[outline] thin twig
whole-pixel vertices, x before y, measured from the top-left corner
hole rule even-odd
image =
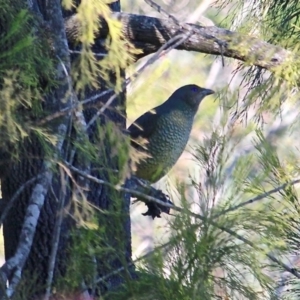
[[[202,31],[192,27],[192,26],[183,22],[179,22],[174,16],[170,14],[159,5],[153,1],[151,0],[145,0],[145,2],[160,13],[162,14],[173,21],[175,25],[177,25],[180,29],[184,29],[192,33],[193,34],[199,34],[205,38],[214,40],[218,45],[220,47],[222,59],[224,59],[223,56],[224,49],[227,45],[228,44],[224,41],[220,40],[213,36],[205,33]]]
[[[291,185],[295,185],[299,183],[300,183],[300,178],[299,178],[283,184],[278,187],[268,191],[253,198],[243,202],[237,205],[230,207],[222,212],[212,216],[215,218],[221,217],[220,216],[236,210],[242,207],[253,203],[263,199],[271,195],[284,189],[288,186]]]
[[[276,300],[282,299],[284,291],[286,291],[288,285],[288,281],[290,278],[289,273],[283,272],[281,275],[280,280],[275,290],[274,296]],[[296,256],[290,263],[290,265],[295,266],[296,264],[296,266],[300,264],[300,260],[299,256]],[[273,300],[274,298],[270,299]]]
[[[92,52],[93,55],[97,57],[103,57],[107,56],[107,53],[100,53]],[[82,52],[83,51],[69,50],[70,53],[77,54],[81,54]]]
[[[250,246],[255,249],[262,251],[264,253],[265,251],[264,249],[256,245],[242,236],[238,234],[232,230],[219,225],[213,221],[208,219],[204,217],[199,214],[200,215],[191,214],[194,216],[204,221],[206,221],[213,226],[233,236],[239,240]],[[285,270],[293,275],[299,279],[300,279],[300,273],[294,268],[289,267],[288,265],[280,261],[274,256],[268,253],[265,253],[266,256],[272,261],[276,263],[280,266]]]
[[[113,92],[113,90],[111,89],[107,89],[109,90],[102,91],[84,100],[80,101],[77,102],[55,113],[54,113],[35,123],[37,125],[42,125],[57,118],[61,117],[71,112],[77,108],[79,106],[83,106],[98,99],[99,98],[103,97],[108,94]]]

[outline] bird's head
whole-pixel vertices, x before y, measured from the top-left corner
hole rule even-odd
[[[199,105],[204,97],[214,93],[214,91],[209,89],[203,88],[200,87],[194,84],[189,84],[191,85],[186,85],[181,87],[174,92],[170,98],[172,99],[176,99],[182,103],[182,102],[186,104],[195,110],[197,110],[199,106]]]

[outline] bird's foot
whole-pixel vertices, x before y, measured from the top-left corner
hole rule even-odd
[[[168,195],[164,194],[161,190],[158,190],[152,187],[149,182],[145,181],[134,176],[132,177],[134,184],[135,190],[141,193],[145,194],[145,197],[139,195],[133,203],[140,201],[144,202],[148,209],[145,213],[141,214],[145,216],[150,216],[154,219],[155,217],[160,218],[162,213],[170,214],[170,210],[173,203]]]

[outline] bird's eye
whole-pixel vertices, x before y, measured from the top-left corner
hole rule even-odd
[[[198,88],[197,87],[193,87],[190,89],[194,92],[197,92],[198,90]]]

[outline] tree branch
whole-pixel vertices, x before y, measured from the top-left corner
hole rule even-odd
[[[121,13],[113,13],[112,16],[119,20],[123,25],[124,37],[130,41],[135,47],[143,50],[143,53],[136,56],[137,59],[155,52],[164,44],[177,34],[182,34],[186,33],[186,27],[193,31],[194,34],[181,44],[175,48],[181,50],[193,51],[216,55],[222,55],[243,61],[250,65],[258,66],[272,71],[276,67],[280,66],[290,60],[296,59],[292,52],[280,47],[266,42],[251,36],[245,35],[214,26],[206,27],[193,24],[185,24],[185,26],[180,26],[171,20],[131,14]],[[80,23],[76,14],[65,20],[66,31],[69,43],[74,44],[78,43],[80,28]],[[96,34],[96,39],[102,39],[107,37],[108,33],[108,27],[103,18],[100,22],[101,29]]]

